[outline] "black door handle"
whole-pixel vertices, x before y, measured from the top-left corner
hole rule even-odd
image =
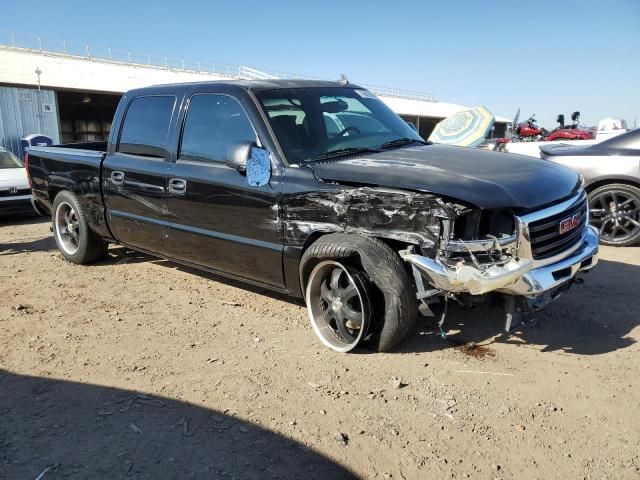
[[[125,176],[124,172],[118,171],[112,171],[110,177],[111,182],[115,185],[123,185]]]
[[[177,178],[169,178],[168,190],[172,193],[177,194],[181,194],[179,195],[185,194],[187,182],[185,180]]]

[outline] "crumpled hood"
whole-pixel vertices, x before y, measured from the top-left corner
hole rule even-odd
[[[348,159],[311,163],[307,164],[318,178],[327,181],[363,184],[431,192],[470,203],[481,208],[506,208],[529,209],[555,202],[570,195],[580,187],[578,174],[566,167],[532,157],[487,151],[470,148],[439,145],[427,145],[391,150]]]

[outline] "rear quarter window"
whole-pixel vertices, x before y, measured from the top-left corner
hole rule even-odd
[[[118,152],[151,157],[164,158],[167,144],[167,140],[170,122],[175,102],[175,96],[154,96],[138,97],[132,100],[127,110],[121,131],[118,147]]]

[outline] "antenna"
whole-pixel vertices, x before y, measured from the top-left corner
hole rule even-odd
[[[340,78],[338,81],[338,83],[345,85],[348,85],[349,83],[349,81],[345,73],[341,74]]]

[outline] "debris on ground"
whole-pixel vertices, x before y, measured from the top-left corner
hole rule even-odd
[[[337,432],[334,437],[339,443],[345,447],[348,446],[349,440],[347,433]]]
[[[391,382],[393,388],[396,389],[400,389],[408,385],[408,384],[404,382],[401,378],[397,377],[392,377]]]
[[[480,359],[486,357],[495,357],[495,352],[489,346],[479,345],[474,342],[470,342],[468,343],[454,346],[454,350],[461,352],[472,357]]]

